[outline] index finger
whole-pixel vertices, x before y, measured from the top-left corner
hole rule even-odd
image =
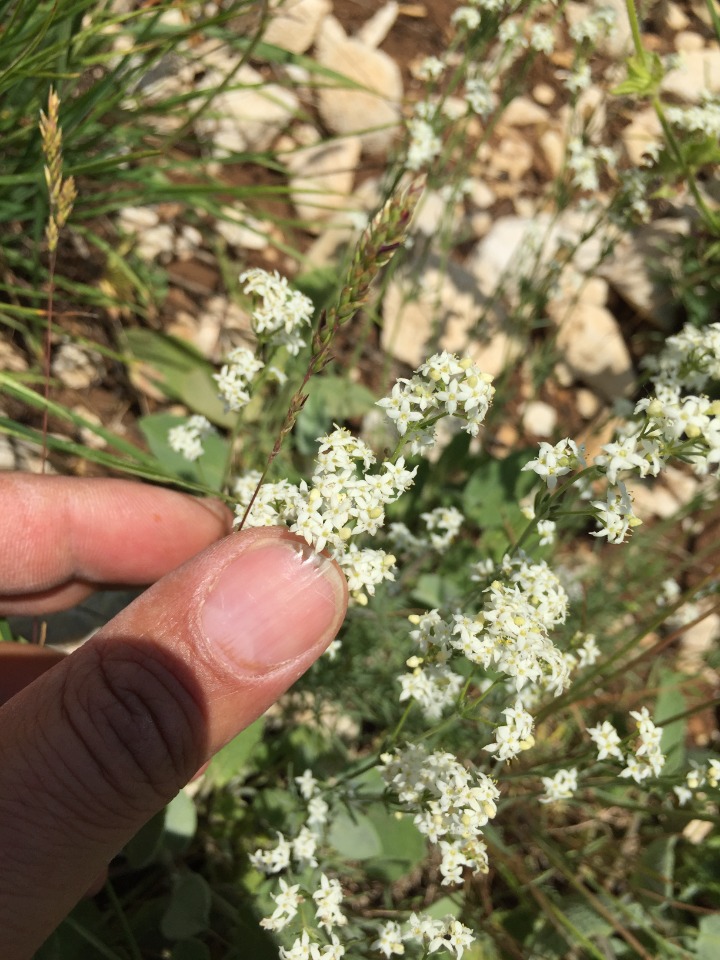
[[[232,530],[232,513],[219,502],[200,500],[180,493],[127,480],[78,478],[21,474],[0,475],[0,613],[46,612],[70,605],[92,590],[94,584],[141,585],[153,582]]]

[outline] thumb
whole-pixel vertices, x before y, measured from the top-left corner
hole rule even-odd
[[[26,960],[60,922],[110,860],[146,820],[166,804],[214,752],[266,710],[324,650],[337,632],[346,609],[346,585],[339,567],[281,529],[261,528],[227,538],[160,580],[77,651],[25,688],[0,709],[0,922],[5,960]]]

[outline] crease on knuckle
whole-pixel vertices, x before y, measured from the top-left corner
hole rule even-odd
[[[73,678],[64,688],[61,707],[78,743],[79,775],[86,773],[86,782],[104,784],[108,796],[94,798],[104,806],[131,805],[151,812],[170,800],[197,770],[203,761],[204,717],[201,701],[190,681],[182,678],[183,664],[175,665],[156,650],[145,649],[133,642],[114,638],[113,643],[95,648],[95,661],[82,677]],[[93,776],[91,766],[101,777]]]

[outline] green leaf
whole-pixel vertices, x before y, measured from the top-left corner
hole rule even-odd
[[[442,897],[422,912],[432,919],[442,920],[449,915],[455,918],[459,916],[462,909],[462,905],[449,897]]]
[[[200,484],[219,491],[222,487],[229,448],[228,441],[216,433],[210,433],[202,439],[204,454],[196,461],[189,461],[180,454],[171,449],[168,442],[168,434],[170,429],[186,422],[187,418],[165,413],[160,413],[139,417],[138,424],[152,452],[164,469],[182,480]]]
[[[669,899],[673,894],[673,880],[674,876],[676,836],[655,838],[642,852],[638,864],[633,872],[631,885],[641,893],[647,891]],[[652,897],[651,903],[657,903],[656,897]]]
[[[716,960],[720,955],[720,915],[709,915],[702,918],[699,923],[699,934],[696,944],[696,953],[698,960]]]
[[[233,740],[217,753],[210,763],[204,775],[205,782],[216,788],[223,787],[239,774],[242,770],[248,766],[248,762],[255,748],[262,739],[265,722],[264,718],[260,718],[236,736]]]
[[[577,896],[570,896],[563,899],[561,908],[563,913],[575,929],[586,937],[605,937],[612,933],[613,929],[612,925],[597,913],[583,897]]]
[[[382,851],[382,843],[373,823],[367,816],[357,813],[353,816],[343,809],[333,820],[330,826],[328,837],[329,843],[343,856],[351,860],[366,860],[378,856]]]
[[[184,940],[176,944],[173,949],[171,955],[171,960],[211,960],[211,954],[209,949],[202,941],[194,939]]]
[[[161,920],[161,931],[168,939],[181,940],[190,938],[208,929],[211,901],[211,891],[206,881],[198,874],[187,871],[177,877],[174,883],[169,904]]]
[[[312,382],[308,399],[297,420],[293,436],[298,450],[305,455],[313,455],[317,449],[317,439],[329,431],[333,423],[341,423],[349,419],[361,417],[374,406],[375,400],[373,393],[361,384],[352,382],[344,378],[332,375],[316,377]]]
[[[537,478],[531,471],[523,472],[522,468],[532,456],[532,450],[523,450],[512,454],[503,460],[491,459],[480,460],[474,469],[463,494],[462,510],[466,515],[484,529],[504,529],[508,524],[514,529],[520,529],[526,522],[517,503],[534,487]]]
[[[666,758],[663,775],[674,775],[685,769],[686,719],[682,719],[663,726],[660,747]],[[680,678],[670,670],[663,670],[660,675],[660,689],[656,702],[654,714],[654,722],[661,725],[665,719],[684,712],[686,704],[680,685]]]
[[[195,835],[197,827],[197,813],[193,799],[182,789],[165,809],[164,831],[165,835],[165,840],[172,849],[179,851],[184,850]]]
[[[407,815],[397,815],[379,804],[374,804],[368,809],[367,816],[375,829],[380,840],[382,850],[368,867],[382,876],[389,882],[394,882],[424,860],[427,852],[426,840],[414,824],[411,817]]]
[[[138,832],[125,846],[123,852],[131,866],[135,869],[140,869],[154,862],[161,848],[165,825],[165,810],[162,810],[143,826]]]
[[[129,349],[133,358],[147,364],[151,369],[151,379],[169,398],[182,401],[192,411],[203,415],[216,425],[230,429],[234,423],[236,416],[226,413],[217,392],[217,384],[212,378],[215,369],[203,356],[187,343],[174,337],[142,328],[129,328],[125,334]]]
[[[614,96],[635,95],[643,97],[648,97],[653,95],[657,92],[664,77],[665,71],[662,61],[658,54],[645,51],[643,56],[634,55],[629,58],[626,64],[627,70],[627,78],[611,91]]]

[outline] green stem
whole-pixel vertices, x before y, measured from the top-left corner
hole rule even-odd
[[[634,0],[626,0],[626,7],[635,49],[637,56],[644,65],[646,62],[646,52],[642,44],[639,21]]]

